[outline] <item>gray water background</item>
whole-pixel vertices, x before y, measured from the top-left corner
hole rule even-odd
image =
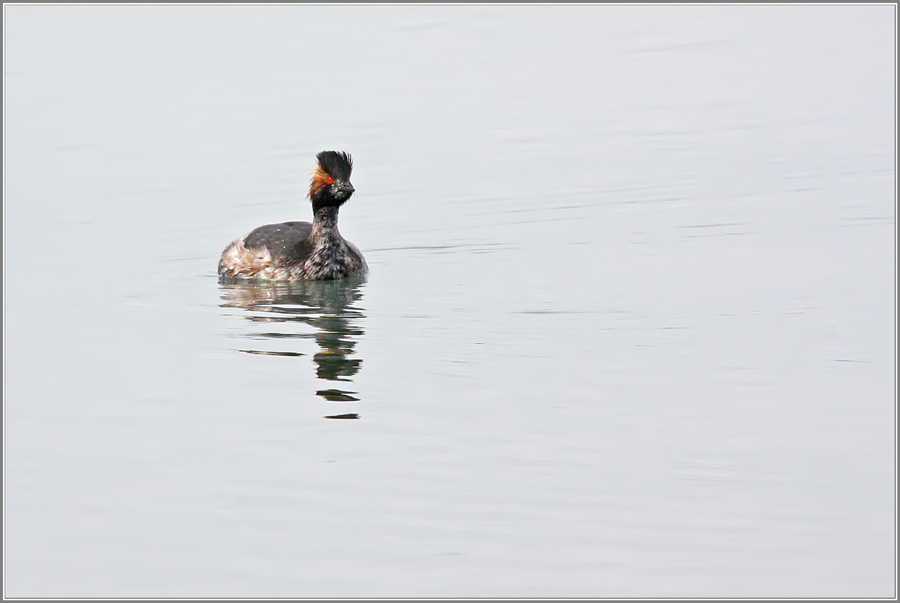
[[[895,6],[62,6],[4,5],[4,587],[6,596],[69,597],[539,596],[888,597],[895,596],[895,35]],[[315,154],[325,148],[352,152],[357,193],[341,211],[341,232],[364,252],[372,271],[361,281],[274,287],[220,285],[214,267],[225,244],[261,224],[311,217],[305,194]]]

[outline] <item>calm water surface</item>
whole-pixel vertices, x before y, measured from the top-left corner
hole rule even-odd
[[[55,6],[5,5],[4,9],[5,595],[11,597],[524,597],[891,597],[895,595],[895,6]],[[226,243],[261,224],[310,218],[305,192],[315,153],[326,148],[353,153],[355,195],[342,210],[340,231],[363,251],[371,269],[368,277],[329,283],[223,284],[214,271]]]

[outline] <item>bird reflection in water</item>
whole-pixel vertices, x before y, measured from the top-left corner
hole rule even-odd
[[[334,386],[318,390],[316,394],[331,402],[353,402],[359,400],[357,392],[343,389],[360,370],[362,359],[352,357],[357,341],[364,333],[360,326],[365,311],[358,306],[365,281],[365,275],[340,280],[280,282],[225,281],[221,282],[223,307],[246,309],[245,318],[254,324],[266,325],[272,330],[244,333],[245,337],[277,346],[276,341],[314,338],[320,349],[313,357],[318,379],[335,382]],[[293,351],[254,349],[240,349],[249,354],[283,356],[304,356],[301,352]],[[355,413],[341,413],[326,418],[354,419],[360,417]],[[311,332],[305,329],[300,326],[313,327]]]

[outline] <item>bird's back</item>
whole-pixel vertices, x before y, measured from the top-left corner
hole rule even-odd
[[[266,248],[272,256],[276,263],[293,262],[301,261],[309,251],[307,243],[312,230],[312,225],[307,222],[295,221],[261,226],[255,229],[244,238],[244,246],[251,249]]]

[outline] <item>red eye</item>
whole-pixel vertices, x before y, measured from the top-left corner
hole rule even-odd
[[[332,177],[328,177],[327,180],[327,181],[329,184],[334,183],[334,179]]]

